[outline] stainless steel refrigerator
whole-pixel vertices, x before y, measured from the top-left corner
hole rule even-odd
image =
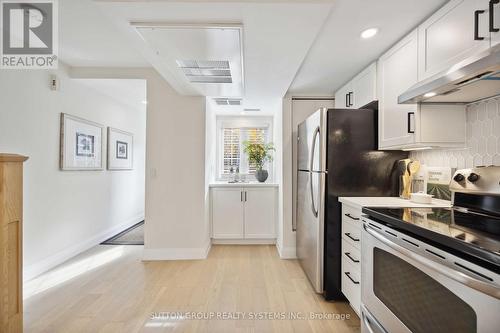
[[[378,151],[377,130],[377,109],[344,110],[340,109],[319,109],[298,126],[298,155],[296,231],[297,255],[301,265],[316,291],[323,294],[327,300],[340,299],[344,297],[341,291],[341,206],[337,198],[343,196],[396,196],[398,192],[398,176],[396,168],[397,161],[408,156],[408,152],[394,151]]]

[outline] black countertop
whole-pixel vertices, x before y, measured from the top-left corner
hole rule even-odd
[[[456,255],[500,274],[500,217],[483,215],[471,212],[464,212],[451,208],[363,208],[362,212],[372,219],[390,226],[446,251],[450,251]]]

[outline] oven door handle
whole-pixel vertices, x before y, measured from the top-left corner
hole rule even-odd
[[[383,333],[387,333],[387,332],[373,316],[367,309],[365,305],[361,303],[360,309],[361,307],[361,315],[364,325],[367,329],[369,333],[373,333],[378,332]],[[375,326],[376,330],[376,332],[372,326],[372,323],[374,327]]]
[[[378,231],[371,227],[367,223],[363,223],[363,229],[376,239],[401,254],[414,260],[428,268],[469,287],[500,300],[500,288],[492,284],[479,280],[464,273],[444,266],[438,262],[421,256],[393,242],[387,238]]]

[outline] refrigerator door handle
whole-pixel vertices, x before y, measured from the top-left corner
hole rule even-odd
[[[311,147],[311,148],[310,170],[309,171],[310,183],[311,205],[312,211],[315,217],[318,217],[318,209],[315,202],[314,197],[313,175],[313,167],[315,154],[316,144],[316,140],[318,136],[320,133],[320,127],[318,126],[315,130],[313,136]]]
[[[311,201],[311,208],[314,216],[317,217],[318,217],[318,210],[314,199],[314,195],[313,180],[313,176],[312,178],[313,173],[311,172],[309,172],[310,179],[310,183]]]

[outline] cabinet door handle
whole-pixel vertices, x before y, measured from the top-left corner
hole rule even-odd
[[[351,97],[353,96],[353,92],[349,92],[348,96],[349,94],[349,106],[353,106],[352,99]]]
[[[349,100],[348,102],[349,96],[349,94],[346,94],[345,97],[345,107],[348,107],[349,105]]]
[[[240,201],[243,202],[243,191],[240,191]]]
[[[489,3],[489,31],[492,32],[496,32],[500,31],[500,29],[499,28],[495,28],[494,23],[494,5],[499,4],[500,2],[500,0],[490,0]]]
[[[247,200],[247,193],[245,190],[244,199],[245,203]]]
[[[345,252],[344,254],[352,261],[355,263],[359,263],[359,260],[353,258],[349,252]]]
[[[345,216],[353,220],[357,220],[356,221],[360,220],[360,218],[353,217],[351,214],[347,213],[343,215],[345,215]]]
[[[479,34],[479,15],[484,13],[486,11],[482,10],[476,10],[474,13],[474,40],[484,40],[484,37],[480,37]]]
[[[347,237],[356,242],[358,242],[361,240],[353,237],[352,237],[350,233],[344,233]]]
[[[411,134],[415,133],[414,125],[413,127],[412,125],[412,117],[414,121],[415,112],[409,112],[407,116],[407,132]]]
[[[355,284],[359,284],[359,281],[356,281],[351,277],[350,272],[344,272],[345,275]]]

